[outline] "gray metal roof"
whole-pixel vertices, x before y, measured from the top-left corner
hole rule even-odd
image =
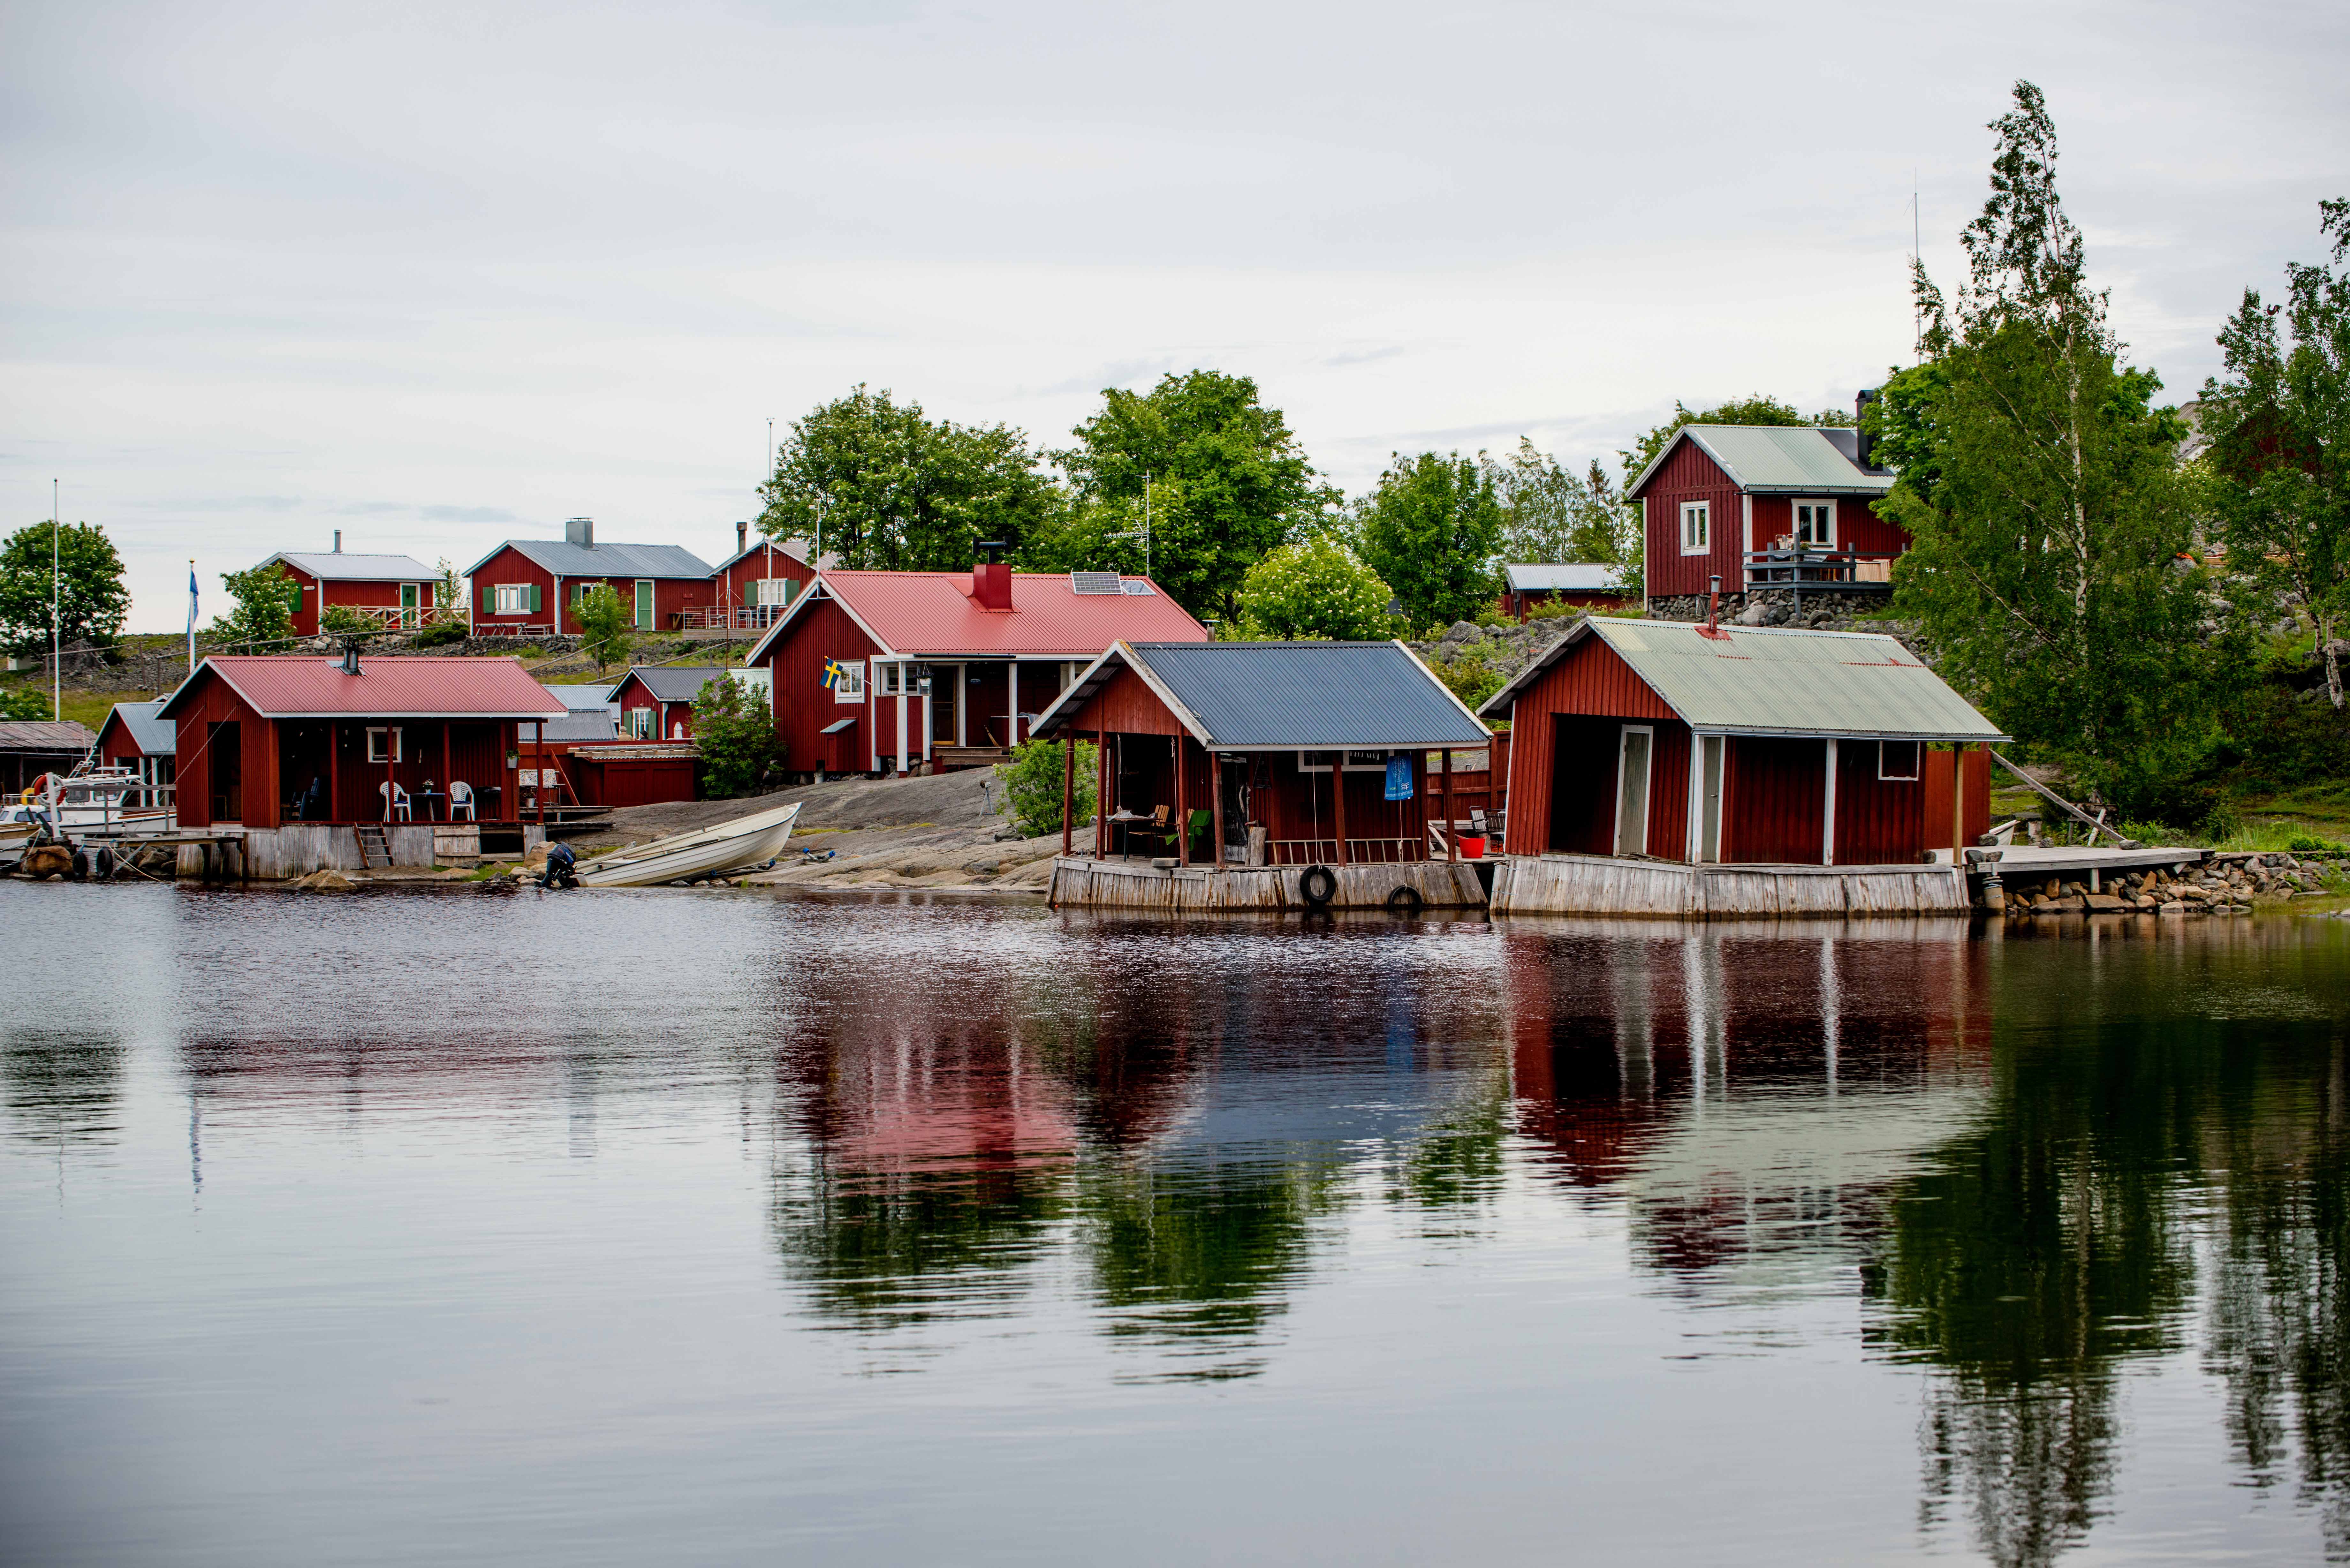
[[[664,702],[691,702],[709,681],[725,676],[729,671],[723,667],[647,666],[634,667],[609,689],[612,699],[617,701],[620,689],[631,676],[640,680],[658,701]]]
[[[1687,425],[1643,470],[1626,493],[1636,497],[1684,438],[1698,444],[1743,491],[1752,493],[1877,495],[1889,491],[1897,477],[1886,470],[1862,468],[1856,463],[1856,431],[1800,427],[1704,425]]]
[[[610,700],[612,686],[608,681],[588,684],[564,684],[544,683],[547,691],[560,701],[566,709],[575,711],[613,708]]]
[[[1510,591],[1533,591],[1552,590],[1605,592],[1621,589],[1624,586],[1619,567],[1597,563],[1555,563],[1547,564],[1508,564],[1503,566]]]
[[[1711,639],[1694,623],[1588,618],[1577,621],[1559,640],[1479,710],[1483,715],[1506,716],[1519,694],[1587,636],[1599,638],[1686,722],[1701,732],[1910,739],[1925,741],[2001,741],[2008,738],[1895,639],[1883,635],[1733,627]]]
[[[75,721],[0,721],[0,751],[20,753],[59,754],[88,752],[97,739],[87,727]]]
[[[1117,643],[1035,721],[1034,733],[1049,733],[1123,667],[1132,667],[1201,743],[1222,750],[1442,748],[1482,746],[1490,732],[1399,642],[1285,641]]]
[[[612,741],[618,738],[619,723],[617,710],[600,707],[568,711],[563,718],[546,721],[544,737],[546,741],[575,742]]]
[[[365,581],[429,582],[438,580],[439,572],[404,555],[328,552],[279,552],[262,564],[282,561],[310,576],[326,580]]]
[[[176,752],[176,722],[156,717],[167,700],[161,698],[145,701],[118,702],[112,708],[110,717],[121,721],[133,743],[146,756],[173,755]]]
[[[589,547],[559,540],[506,540],[467,570],[468,577],[479,572],[502,549],[512,548],[553,575],[567,577],[708,578],[713,569],[686,549],[675,545],[598,543]]]

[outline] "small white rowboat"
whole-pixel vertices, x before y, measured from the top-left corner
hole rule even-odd
[[[691,833],[670,836],[580,862],[574,872],[581,885],[592,887],[640,887],[714,877],[764,865],[784,851],[801,807],[797,802]]]

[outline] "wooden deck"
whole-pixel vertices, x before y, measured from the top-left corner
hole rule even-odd
[[[1970,907],[1964,875],[1948,867],[1700,866],[1586,856],[1546,855],[1503,860],[1496,870],[1491,909],[1494,914],[1567,914],[1690,919],[1766,918],[1841,918],[1913,914],[1962,914]]]
[[[1073,857],[1056,857],[1046,897],[1054,907],[1100,908],[1184,913],[1239,912],[1291,913],[1310,909],[1299,887],[1304,867],[1158,868],[1145,862]],[[1428,909],[1477,909],[1485,905],[1483,889],[1472,863],[1421,862],[1332,867],[1338,884],[1328,909],[1383,909],[1399,888],[1409,888]]]

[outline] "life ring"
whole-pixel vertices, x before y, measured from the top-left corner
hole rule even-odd
[[[1310,907],[1319,909],[1328,906],[1337,888],[1337,879],[1333,870],[1326,866],[1314,865],[1307,867],[1300,876],[1300,894]]]
[[[1391,890],[1384,902],[1388,909],[1413,915],[1420,914],[1425,908],[1425,900],[1417,889],[1408,885],[1399,885]]]

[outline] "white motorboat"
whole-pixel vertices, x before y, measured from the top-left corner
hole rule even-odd
[[[593,887],[644,887],[716,877],[768,864],[784,851],[802,805],[796,802],[695,832],[669,836],[578,863],[574,873],[580,885]]]
[[[110,836],[167,832],[173,826],[173,814],[168,805],[153,804],[155,796],[168,794],[168,786],[154,786],[126,767],[84,764],[68,775],[44,774],[18,797],[0,805],[0,824],[31,824],[45,817],[68,837],[88,833]]]

